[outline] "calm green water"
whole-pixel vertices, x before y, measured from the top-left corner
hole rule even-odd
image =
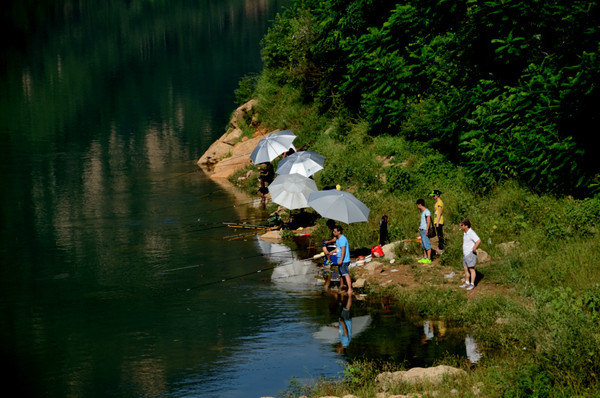
[[[1,7],[5,37],[0,56],[0,292],[0,357],[9,369],[1,376],[5,386],[16,387],[21,396],[77,397],[146,396],[258,397],[283,391],[292,375],[302,380],[339,374],[344,360],[363,356],[388,358],[420,365],[428,364],[445,352],[464,356],[464,335],[440,335],[423,343],[423,326],[408,321],[386,306],[354,304],[354,316],[370,315],[370,326],[355,337],[344,354],[338,353],[335,344],[314,338],[314,333],[337,318],[337,299],[323,294],[311,275],[298,279],[272,276],[270,269],[297,256],[284,247],[270,247],[252,237],[236,239],[241,232],[222,226],[223,221],[261,222],[266,216],[260,207],[220,189],[201,173],[194,162],[224,130],[235,103],[233,93],[241,76],[260,70],[259,42],[276,13],[289,2],[283,0],[145,1],[45,1],[12,2]],[[301,263],[288,277],[307,271]]]

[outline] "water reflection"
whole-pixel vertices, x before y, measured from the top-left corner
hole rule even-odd
[[[443,341],[447,330],[446,326],[446,322],[442,320],[431,320],[427,319],[423,321],[423,333],[422,337],[421,344],[426,344],[431,341],[435,338],[437,342],[438,341]]]
[[[471,365],[475,364],[481,359],[482,355],[478,348],[477,344],[473,337],[468,333],[465,338],[466,356]]]
[[[342,294],[333,291],[329,294],[331,297],[330,308],[336,315],[337,320],[327,325],[323,325],[315,332],[313,332],[312,336],[323,343],[330,345],[335,345],[335,349],[337,353],[344,354],[350,345],[352,338],[356,337],[367,329],[371,323],[372,319],[371,315],[365,315],[354,317],[352,311],[352,307],[353,299],[352,295]],[[364,354],[369,357],[369,351]]]
[[[343,353],[345,349],[349,344],[351,340],[352,334],[352,320],[351,316],[352,294],[344,295],[345,303],[342,300],[342,307],[340,311],[339,319],[338,324],[339,322],[339,337],[340,343],[338,346],[338,353]]]
[[[329,308],[330,320],[311,333],[314,339],[328,346],[336,352],[344,354],[348,361],[357,358],[383,359],[404,364],[408,367],[423,366],[430,366],[439,359],[447,355],[454,355],[466,358],[470,364],[476,363],[481,357],[474,339],[461,328],[454,327],[444,320],[427,319],[423,320],[404,313],[403,309],[387,297],[380,298],[380,303],[360,300],[356,309],[355,296],[350,296],[337,289],[323,289],[324,280],[320,277],[320,270],[312,260],[298,260],[295,252],[285,245],[266,242],[256,236],[256,244],[261,253],[268,258],[273,267],[271,282],[285,292],[318,292],[329,299]]]
[[[286,245],[269,242],[257,237],[256,242],[257,247],[262,254],[269,259],[270,262],[275,265],[271,276],[271,280],[276,286],[286,290],[301,291],[315,291],[323,285],[323,280],[317,278],[318,275],[317,268],[311,260],[298,259],[297,254]]]

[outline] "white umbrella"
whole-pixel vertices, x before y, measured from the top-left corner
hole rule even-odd
[[[315,173],[323,168],[325,157],[313,151],[300,151],[288,156],[279,162],[276,172],[279,174],[291,174],[296,173],[308,177]]]
[[[261,139],[251,154],[250,158],[254,164],[258,164],[271,161],[281,154],[287,151],[296,137],[291,130],[285,130],[270,134]]]
[[[348,224],[356,222],[367,222],[370,211],[367,206],[350,193],[334,189],[330,190],[324,190],[311,193],[307,204],[316,211],[323,217],[333,219]]]
[[[299,174],[285,174],[283,175],[278,175],[272,183],[268,187],[272,201],[285,207],[290,210],[308,207],[308,199],[311,193],[318,191],[315,181]]]

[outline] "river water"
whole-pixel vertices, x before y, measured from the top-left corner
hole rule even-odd
[[[344,352],[338,352],[338,343],[318,333],[337,318],[338,298],[323,294],[316,278],[295,278],[309,269],[295,261],[291,273],[276,267],[289,265],[298,254],[282,246],[272,246],[226,226],[222,222],[262,222],[267,215],[252,199],[222,189],[204,176],[195,163],[213,141],[222,135],[234,106],[234,91],[241,76],[261,71],[259,42],[275,15],[289,2],[283,0],[77,1],[11,2],[2,6],[6,37],[1,49],[0,90],[0,288],[3,298],[0,304],[1,359],[8,367],[1,380],[22,396],[76,397],[111,396],[140,397],[255,397],[274,394],[286,388],[291,377],[302,381],[339,375],[346,360],[363,357],[391,359],[426,366],[445,353],[464,355],[464,335],[432,334],[424,341],[427,330],[394,312],[387,303],[355,304],[354,317],[367,320]]]

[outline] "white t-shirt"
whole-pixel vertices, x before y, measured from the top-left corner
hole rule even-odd
[[[475,245],[477,241],[481,240],[480,239],[473,229],[469,228],[467,232],[464,233],[463,240],[463,255],[465,256],[472,252]]]

